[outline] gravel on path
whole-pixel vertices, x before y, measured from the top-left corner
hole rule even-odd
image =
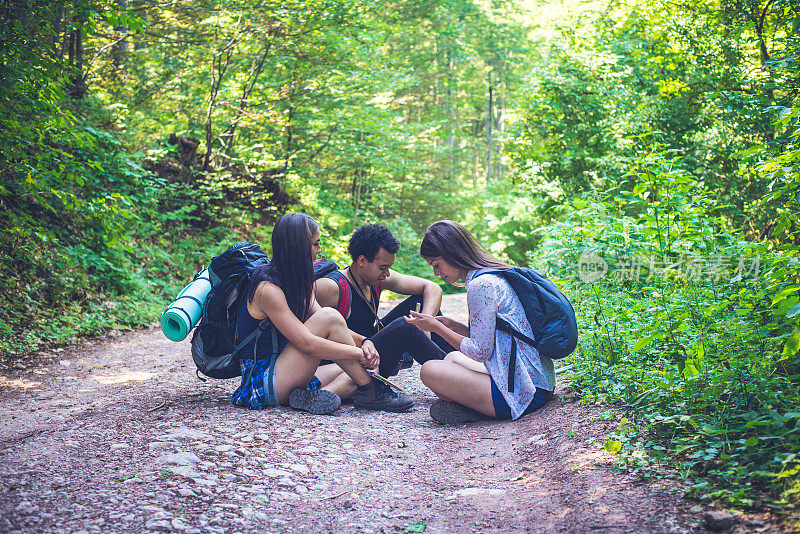
[[[24,366],[0,372],[0,532],[182,532],[186,533],[265,532],[423,532],[434,533],[461,532],[704,532],[709,523],[704,508],[681,497],[685,490],[671,481],[648,482],[611,470],[612,458],[601,446],[617,423],[607,407],[583,405],[561,384],[553,401],[540,411],[512,422],[488,422],[447,428],[432,421],[427,411],[436,397],[419,381],[419,365],[403,372],[394,380],[416,399],[414,411],[403,414],[358,411],[346,403],[333,416],[313,416],[284,408],[250,411],[232,406],[230,398],[239,381],[197,380],[187,341],[172,343],[155,326],[141,331],[112,335],[40,354]],[[724,514],[732,521],[732,532],[780,531],[775,524],[754,515]],[[466,321],[464,294],[445,296],[443,313]]]

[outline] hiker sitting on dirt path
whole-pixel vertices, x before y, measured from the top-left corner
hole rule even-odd
[[[348,247],[353,262],[346,268],[333,272],[315,281],[315,296],[320,305],[337,308],[344,317],[357,345],[376,350],[380,357],[379,374],[385,377],[396,375],[401,368],[411,367],[414,359],[421,364],[432,359],[443,359],[453,348],[439,336],[424,333],[403,319],[413,309],[435,316],[439,311],[442,298],[442,290],[435,282],[418,277],[399,273],[390,269],[400,245],[387,227],[377,224],[362,225],[351,236]],[[378,316],[379,294],[384,289],[410,296],[382,317]],[[405,354],[411,358],[404,359]]]
[[[254,270],[238,316],[237,328],[239,338],[243,339],[257,328],[270,328],[272,336],[263,335],[258,347],[245,346],[241,353],[242,383],[232,396],[234,404],[255,409],[278,405],[286,405],[315,414],[332,413],[340,404],[342,396],[354,395],[355,408],[399,412],[409,410],[413,405],[412,399],[396,392],[369,374],[367,370],[377,367],[377,353],[356,346],[342,316],[334,308],[321,308],[313,296],[313,261],[320,252],[320,230],[316,221],[302,213],[287,213],[276,222],[272,236],[272,261]],[[321,358],[333,360],[336,364],[320,365]],[[258,358],[244,358],[245,354],[258,354]]]
[[[518,343],[512,388],[508,385],[513,340],[509,334],[496,330],[499,316],[530,338],[534,338],[523,307],[511,286],[500,276],[489,274],[473,278],[479,268],[506,269],[510,266],[496,259],[483,249],[466,229],[451,221],[438,221],[428,228],[421,243],[420,254],[433,268],[434,274],[451,283],[464,280],[466,284],[469,315],[469,327],[452,319],[411,311],[408,321],[423,330],[437,333],[461,352],[450,352],[443,361],[428,361],[421,368],[421,380],[440,398],[431,406],[430,415],[441,424],[457,424],[487,419],[514,419],[544,406],[551,397],[555,386],[554,362],[526,343]]]

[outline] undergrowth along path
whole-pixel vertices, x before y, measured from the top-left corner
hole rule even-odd
[[[0,532],[344,532],[702,532],[713,518],[700,507],[681,498],[681,486],[669,481],[646,482],[611,470],[612,457],[599,446],[617,423],[600,417],[606,408],[580,404],[562,383],[554,400],[539,412],[516,421],[443,427],[430,420],[428,410],[435,397],[419,380],[419,365],[402,372],[395,381],[415,398],[416,408],[406,415],[360,411],[345,403],[333,416],[312,416],[283,407],[257,412],[236,408],[229,400],[239,380],[201,382],[195,377],[188,342],[172,343],[155,326],[142,331],[109,336],[38,356],[24,369],[5,370],[0,376]],[[733,532],[780,531],[779,527],[761,517],[731,515]],[[445,296],[442,312],[459,320],[466,321],[464,294]]]

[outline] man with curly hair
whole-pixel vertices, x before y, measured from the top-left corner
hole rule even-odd
[[[431,336],[404,320],[412,309],[426,314],[438,315],[443,292],[435,282],[418,277],[399,273],[391,269],[400,245],[389,229],[380,224],[367,224],[357,229],[351,237],[348,248],[352,261],[348,267],[333,272],[315,282],[315,296],[320,305],[337,308],[344,317],[356,343],[369,353],[377,352],[380,358],[379,373],[383,377],[394,376],[402,368],[410,367],[415,359],[420,364],[432,359],[443,359],[445,354],[456,349],[436,335]],[[410,296],[381,318],[378,311],[380,293],[383,289]]]

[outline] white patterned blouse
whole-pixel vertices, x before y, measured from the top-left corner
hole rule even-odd
[[[484,363],[492,379],[510,407],[512,419],[518,418],[530,404],[537,387],[551,391],[555,389],[555,376],[553,360],[545,356],[540,356],[536,349],[520,341],[517,348],[517,360],[513,393],[508,392],[508,373],[512,339],[510,335],[496,330],[496,319],[498,315],[507,321],[519,331],[534,339],[532,331],[519,298],[508,283],[500,277],[492,274],[485,274],[473,280],[476,270],[472,270],[467,273],[466,282],[470,335],[461,340],[460,351],[471,359]]]

